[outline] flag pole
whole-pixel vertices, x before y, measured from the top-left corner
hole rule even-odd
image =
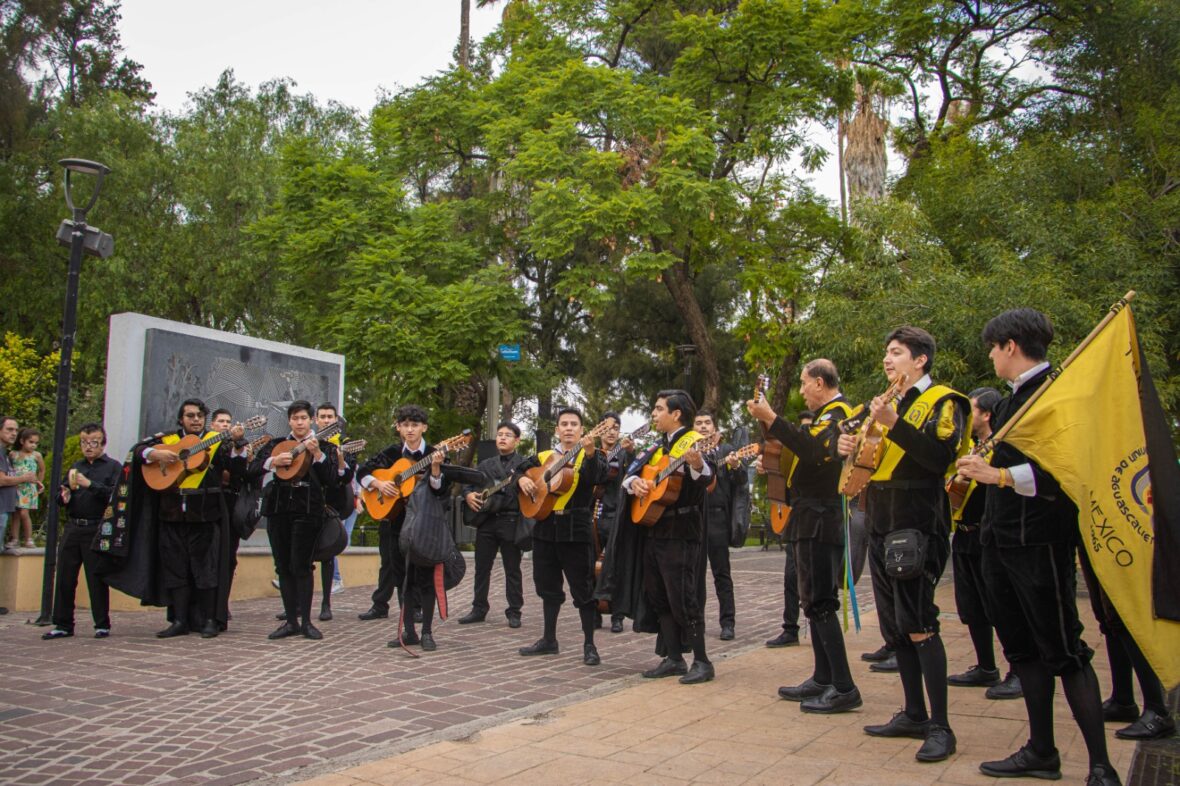
[[[1037,389],[1002,427],[989,437],[976,452],[981,454],[992,449],[997,442],[1001,441],[1011,428],[1016,425],[1025,413],[1076,358],[1129,303],[1136,295],[1136,290],[1130,290],[1110,307],[1109,311],[1103,318],[1064,361],[1049,374],[1048,381]]]

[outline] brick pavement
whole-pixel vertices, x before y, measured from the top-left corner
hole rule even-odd
[[[6,665],[0,684],[0,781],[6,784],[143,783],[232,784],[304,768],[336,767],[390,755],[466,729],[501,723],[619,687],[653,661],[651,636],[602,632],[598,640],[604,663],[598,668],[583,667],[577,617],[568,604],[558,627],[564,652],[556,658],[520,659],[515,650],[540,636],[540,614],[527,569],[523,628],[507,629],[500,612],[502,577],[498,565],[492,581],[494,610],[484,625],[435,624],[439,650],[415,660],[384,645],[394,634],[391,621],[360,622],[354,615],[368,607],[368,587],[348,588],[332,600],[336,619],[319,625],[326,635],[321,643],[297,639],[270,642],[264,636],[276,626],[277,598],[236,602],[230,632],[209,641],[193,635],[161,642],[153,633],[164,626],[162,610],[113,613],[113,637],[93,640],[86,610],[80,610],[76,638],[50,642],[38,639],[44,629],[25,624],[19,614],[0,618],[0,661]],[[755,647],[777,630],[781,613],[781,553],[749,551],[734,554],[739,636],[735,642],[717,642],[716,605],[709,604],[711,652],[721,657]],[[470,580],[450,595],[455,619],[470,607]]]

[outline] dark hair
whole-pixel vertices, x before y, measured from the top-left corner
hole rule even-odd
[[[612,411],[607,411],[602,415],[601,420],[612,419],[621,426],[621,417],[618,412]]]
[[[701,408],[703,409],[698,409],[694,417],[694,422],[696,418],[704,417],[708,417],[716,426],[716,420],[715,416],[713,412],[707,409]]]
[[[425,409],[417,405],[402,405],[397,409],[395,415],[395,422],[400,424],[407,421],[428,424],[428,415]]]
[[[825,386],[832,389],[838,388],[840,383],[838,373],[835,364],[829,360],[820,358],[809,361],[803,368],[803,373],[812,378],[816,378],[822,380]]]
[[[1035,361],[1042,361],[1046,358],[1048,345],[1053,341],[1054,330],[1050,319],[1043,313],[1031,308],[1018,308],[1006,311],[989,320],[982,332],[982,340],[989,345],[1002,345],[1010,341],[1014,341],[1026,357]]]
[[[22,450],[24,441],[34,436],[41,437],[41,432],[35,428],[30,427],[26,427],[19,430],[15,443],[16,450]]]
[[[202,415],[208,417],[209,412],[205,403],[199,399],[191,398],[183,401],[178,410],[177,421],[178,425],[183,425],[183,417],[185,408],[191,406],[196,406]]]
[[[232,418],[232,414],[229,409],[220,408],[213,411],[210,416],[210,420],[214,420],[221,414],[228,415]]]
[[[932,335],[923,329],[911,326],[903,326],[892,331],[887,337],[885,343],[887,347],[890,342],[896,341],[905,346],[916,361],[917,356],[924,355],[928,358],[922,370],[927,374],[931,374],[933,368],[936,349],[936,342]]]
[[[102,441],[104,446],[107,444],[107,435],[102,424],[97,422],[89,422],[82,425],[79,429],[79,434],[99,432],[102,434]]]
[[[816,416],[815,412],[808,410],[803,410],[798,413],[798,420],[801,422],[807,420],[814,421]]]
[[[316,408],[316,413],[318,416],[318,412],[325,410],[330,410],[339,417],[338,411],[335,405],[329,402],[325,402],[320,404]]]
[[[680,389],[668,389],[659,391],[656,395],[655,400],[664,399],[666,408],[670,411],[681,411],[680,422],[682,426],[691,427],[697,413],[697,406],[687,391]]]
[[[996,406],[1002,398],[1001,392],[989,387],[982,387],[972,391],[967,398],[974,401],[978,409],[982,412],[989,414],[993,414]]]
[[[308,400],[295,400],[287,407],[287,415],[288,419],[298,412],[302,411],[307,413],[309,418],[314,416],[312,406]]]
[[[578,419],[580,425],[585,423],[581,411],[573,407],[567,406],[559,409],[555,416],[555,423],[560,421],[562,416],[568,414],[574,414]]]
[[[521,434],[521,430],[519,426],[513,422],[504,420],[497,424],[496,431],[507,428],[512,431],[519,440]]]

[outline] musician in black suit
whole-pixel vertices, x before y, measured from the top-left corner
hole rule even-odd
[[[605,467],[591,437],[584,434],[582,416],[578,410],[566,407],[558,411],[556,433],[560,445],[553,451],[545,451],[522,462],[516,470],[519,490],[528,496],[538,493],[537,485],[524,473],[530,469],[543,466],[558,452],[564,457],[575,451],[570,460],[574,478],[573,486],[558,498],[551,513],[536,522],[533,537],[533,573],[535,589],[543,604],[543,635],[535,644],[519,649],[521,656],[557,654],[559,650],[556,629],[560,609],[566,599],[562,584],[564,578],[579,612],[584,636],[583,661],[586,665],[598,665],[601,659],[594,643],[594,632],[597,622],[597,600],[593,597],[595,556],[592,542],[591,519],[594,486],[605,478]]]
[[[484,483],[465,487],[465,504],[474,515],[470,521],[477,529],[475,544],[475,570],[473,604],[470,612],[458,620],[460,625],[485,621],[490,606],[488,598],[491,572],[498,550],[500,554],[505,576],[505,589],[508,605],[505,613],[510,628],[520,628],[523,593],[521,566],[522,552],[516,542],[516,534],[521,515],[515,485],[510,483],[481,503],[479,493],[484,489],[511,477],[525,458],[515,451],[520,438],[520,428],[514,423],[505,420],[497,426],[496,437],[497,455],[480,461],[477,468],[484,478]]]
[[[196,626],[206,638],[214,637],[226,626],[228,614],[228,588],[232,573],[232,534],[222,490],[223,476],[239,478],[246,473],[245,450],[221,442],[208,448],[210,461],[204,470],[184,476],[178,487],[158,493],[158,538],[160,582],[169,599],[170,625],[156,634],[160,639],[186,635]],[[168,466],[180,462],[177,454],[165,448],[188,436],[211,437],[217,432],[205,430],[208,407],[196,398],[182,402],[178,415],[178,430],[141,450],[143,463]],[[239,423],[229,430],[233,440],[241,440],[245,432]]]
[[[728,443],[721,443],[709,453],[718,458],[717,483],[707,497],[707,529],[705,547],[719,606],[720,640],[734,640],[736,612],[730,562],[729,544],[733,523],[733,490],[736,484],[747,482],[745,473],[737,459],[728,458],[736,448]],[[695,415],[693,429],[704,437],[709,437],[718,431],[712,412],[701,410]],[[703,585],[705,579],[703,571],[700,580]],[[706,599],[702,592],[702,607]]]
[[[595,496],[600,506],[596,519],[598,548],[604,550],[610,541],[611,535],[621,516],[626,516],[626,508],[619,505],[621,484],[627,469],[635,457],[633,441],[628,437],[620,437],[621,419],[618,413],[608,410],[601,419],[608,424],[601,436],[601,448],[607,465],[605,480],[595,488]],[[624,628],[624,615],[616,611],[611,611],[611,633],[622,633]]]
[[[329,402],[318,404],[315,417],[317,432],[339,423],[342,428],[328,440],[334,447],[337,453],[337,485],[328,496],[327,502],[344,521],[354,512],[355,498],[353,488],[353,479],[357,470],[356,460],[353,455],[344,453],[340,447],[344,440],[344,419],[340,417],[335,405]],[[337,557],[320,562],[321,606],[319,618],[322,622],[333,619],[331,608],[331,597]]]
[[[306,451],[301,460],[311,463],[303,476],[286,480],[275,474],[264,491],[262,512],[267,518],[267,529],[285,613],[285,622],[267,637],[277,639],[300,634],[312,640],[322,639],[322,634],[310,620],[314,582],[313,552],[324,522],[324,508],[338,484],[337,450],[329,441],[318,437],[313,430],[313,408],[309,401],[297,400],[287,407],[289,431],[286,440],[300,440]],[[277,442],[270,442],[259,450],[250,465],[250,477],[257,477],[292,465],[298,458],[292,449],[274,453]]]
[[[398,506],[396,514],[379,522],[380,565],[377,585],[372,595],[372,607],[358,616],[362,621],[387,617],[391,599],[396,589],[404,616],[404,634],[399,627],[399,637],[388,642],[388,646],[395,648],[405,644],[421,644],[423,651],[434,651],[437,647],[432,635],[432,625],[435,602],[432,568],[413,565],[407,566],[407,558],[400,548],[399,540],[407,509],[404,504]],[[438,496],[446,496],[446,487],[441,474],[441,466],[445,453],[432,447],[423,438],[429,427],[427,411],[418,405],[404,405],[396,411],[396,428],[402,440],[387,447],[364,462],[357,471],[358,482],[366,490],[377,489],[389,498],[399,493],[394,482],[378,480],[372,473],[376,470],[389,468],[402,458],[416,461],[431,456],[430,468],[426,473],[430,489]],[[415,631],[412,609],[423,608],[421,638]]]
[[[664,456],[685,461],[677,472],[683,475],[679,495],[664,510],[654,525],[646,528],[642,567],[644,596],[650,613],[658,619],[659,638],[657,652],[665,655],[661,663],[643,673],[647,679],[679,675],[682,684],[695,684],[712,680],[716,675],[705,648],[703,610],[700,603],[699,574],[704,570],[706,496],[716,470],[695,447],[701,436],[691,429],[696,412],[695,404],[687,392],[682,390],[665,390],[658,392],[652,412],[653,425],[664,437],[656,449],[641,457],[645,463],[655,464]],[[655,485],[636,473],[623,480],[623,488],[632,496],[647,496]],[[695,657],[691,668],[686,666],[682,653],[685,643],[691,647]],[[637,620],[637,624],[646,629],[646,621]]]

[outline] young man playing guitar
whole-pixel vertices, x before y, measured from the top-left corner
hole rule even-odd
[[[594,632],[597,621],[597,602],[593,597],[595,555],[592,540],[591,521],[594,486],[604,479],[606,471],[600,455],[595,449],[593,436],[584,434],[582,415],[577,409],[566,407],[557,412],[556,435],[560,443],[555,450],[542,452],[524,461],[516,469],[518,487],[523,495],[535,498],[544,491],[524,472],[537,467],[553,466],[554,462],[570,459],[574,484],[558,497],[550,514],[537,520],[533,534],[533,574],[535,589],[543,604],[543,635],[537,642],[518,651],[523,656],[554,654],[559,652],[556,630],[559,612],[566,599],[562,584],[563,574],[579,613],[584,636],[583,663],[594,667],[601,662],[594,641]],[[563,475],[559,472],[552,477],[551,488],[555,488]]]
[[[706,498],[715,470],[695,446],[703,437],[690,429],[696,414],[696,405],[685,390],[664,390],[657,393],[652,412],[653,427],[664,436],[658,447],[647,455],[644,463],[655,466],[666,456],[674,461],[682,459],[679,496],[665,506],[658,520],[647,529],[642,568],[644,596],[651,613],[658,619],[660,633],[657,650],[665,656],[657,666],[644,672],[643,677],[656,678],[681,675],[680,682],[686,684],[702,683],[713,679],[716,673],[706,653],[703,612],[699,595],[699,577],[704,569]],[[646,497],[656,488],[655,484],[636,473],[623,480],[623,488],[633,497]],[[691,646],[695,658],[691,668],[686,667],[682,652],[685,642]]]
[[[492,567],[499,550],[505,576],[505,589],[508,607],[505,611],[509,627],[520,628],[523,599],[523,582],[521,568],[522,551],[516,543],[516,533],[521,514],[512,477],[525,458],[515,451],[520,438],[520,428],[515,423],[505,421],[498,424],[495,439],[497,455],[480,461],[477,468],[486,481],[479,486],[470,486],[465,489],[465,505],[476,515],[472,520],[477,528],[475,543],[475,570],[473,603],[470,612],[458,620],[459,624],[469,624],[484,621],[490,608],[488,597]],[[484,500],[480,492],[501,482],[508,483]]]
[[[840,581],[843,574],[845,535],[843,503],[838,490],[841,466],[833,457],[833,447],[839,435],[838,425],[851,411],[840,391],[836,366],[827,359],[814,359],[805,365],[800,375],[800,394],[814,416],[809,426],[796,426],[777,416],[763,396],[747,402],[748,411],[765,425],[768,434],[789,448],[794,457],[790,466],[783,468],[791,493],[792,509],[785,537],[794,554],[800,600],[811,627],[814,663],[812,676],[799,685],[778,688],[779,697],[801,703],[801,711],[827,714],[850,711],[862,705],[862,698],[852,679],[840,623],[836,615],[840,607]]]
[[[874,397],[869,408],[873,420],[885,430],[879,462],[867,487],[867,525],[870,532],[869,556],[874,594],[881,630],[885,640],[895,648],[906,706],[885,724],[864,727],[870,736],[907,737],[925,740],[915,756],[921,762],[943,761],[956,751],[956,739],[949,726],[947,703],[947,663],[944,645],[939,636],[939,610],[934,601],[935,587],[943,572],[949,552],[950,512],[944,485],[947,472],[966,449],[970,423],[970,405],[966,397],[946,387],[934,384],[930,377],[936,349],[934,338],[925,330],[907,326],[896,329],[888,336],[883,365],[886,377],[898,387],[900,397],[895,408],[887,396]],[[916,534],[910,542],[925,541],[924,559],[913,578],[895,578],[886,572],[886,542],[899,540],[902,534]],[[858,451],[858,438],[850,433],[839,436],[839,454],[848,458]],[[923,679],[931,703],[928,717],[923,689]]]
[[[388,617],[390,601],[396,588],[399,596],[399,604],[405,612],[404,634],[387,643],[393,649],[405,644],[421,644],[423,650],[432,651],[437,648],[432,635],[432,624],[435,601],[432,569],[410,564],[408,575],[406,555],[401,551],[399,540],[405,517],[406,505],[394,505],[391,514],[379,522],[379,542],[380,564],[377,585],[372,595],[372,607],[358,616],[362,621]],[[431,457],[427,478],[431,491],[438,496],[446,496],[446,487],[440,470],[446,452],[434,448],[423,439],[429,425],[427,412],[418,405],[404,405],[396,411],[396,429],[403,442],[390,445],[364,462],[357,471],[357,477],[362,489],[375,490],[391,499],[400,493],[397,484],[390,480],[380,480],[373,476],[374,470],[391,468],[402,458],[416,462],[427,456]],[[412,610],[419,607],[423,610],[421,638],[415,631]],[[409,578],[408,592],[402,592]]]
[[[707,518],[705,548],[708,563],[713,577],[719,608],[720,640],[731,640],[735,638],[736,611],[730,563],[729,545],[734,509],[734,490],[737,485],[746,482],[745,472],[738,459],[730,457],[736,447],[722,442],[710,453],[725,460],[718,460],[717,484],[707,497]],[[701,409],[694,419],[693,430],[706,438],[718,432],[713,413]],[[701,605],[705,605],[706,593],[702,592]],[[699,581],[704,585],[705,577],[702,570]]]
[[[635,457],[633,440],[628,436],[621,436],[621,417],[617,412],[607,411],[601,419],[608,424],[601,437],[601,448],[607,463],[605,480],[595,488],[595,496],[598,501],[598,509],[596,521],[598,549],[604,550],[609,542],[613,531],[620,519],[627,515],[627,510],[619,504],[621,484],[627,468]],[[624,615],[618,612],[611,612],[611,633],[621,633],[624,629]],[[615,457],[609,457],[613,451]]]

